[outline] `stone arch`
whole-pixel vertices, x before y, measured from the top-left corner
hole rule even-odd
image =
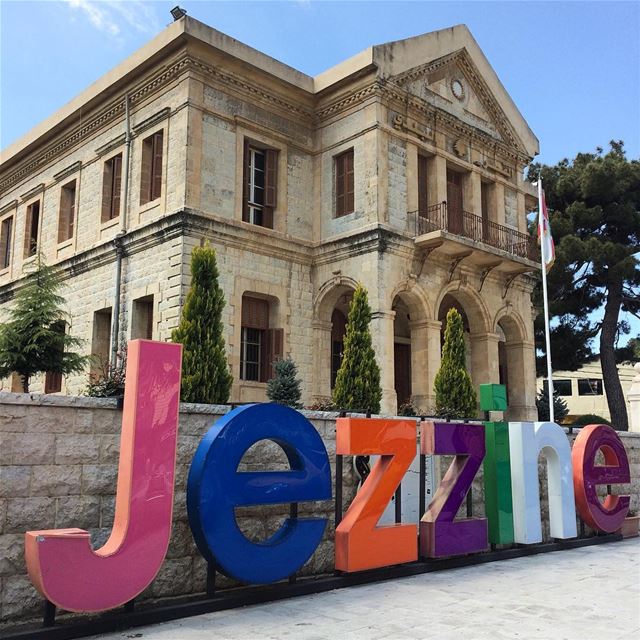
[[[452,283],[441,289],[434,308],[434,313],[433,320],[439,320],[438,316],[442,302],[445,296],[449,295],[453,298],[462,306],[469,321],[469,329],[471,334],[485,334],[490,332],[492,328],[491,315],[485,303],[476,290],[469,286]]]
[[[337,276],[323,283],[319,289],[314,301],[313,316],[314,320],[325,322],[330,322],[333,310],[340,297],[350,290],[354,292],[359,282],[351,277],[343,276]]]
[[[337,311],[346,319],[350,299],[357,286],[358,282],[354,279],[346,276],[337,276],[322,284],[315,298],[313,312],[313,333],[314,361],[312,386],[314,399],[323,401],[328,399],[332,393],[331,385],[341,354],[335,353],[341,341],[335,330],[336,316],[333,312]],[[340,322],[343,327],[345,322]]]
[[[387,308],[392,309],[395,300],[398,296],[403,300],[408,307],[414,320],[425,319],[429,319],[433,317],[433,309],[426,293],[422,287],[415,281],[407,278],[396,285],[392,291],[387,301]]]
[[[509,407],[506,415],[508,419],[518,419],[527,415],[528,407],[527,386],[531,377],[531,371],[527,371],[527,363],[534,369],[534,362],[528,362],[534,348],[527,341],[527,332],[526,327],[520,315],[509,307],[503,307],[496,315],[494,323],[494,332],[499,335],[498,350],[499,382],[506,386],[508,403]]]

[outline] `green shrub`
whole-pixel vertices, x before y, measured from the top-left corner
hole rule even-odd
[[[602,424],[611,425],[610,421],[600,416],[593,414],[585,414],[576,417],[571,423],[571,426],[585,426],[591,424]]]

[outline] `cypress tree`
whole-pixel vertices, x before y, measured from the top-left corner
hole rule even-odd
[[[172,332],[172,341],[183,344],[183,356],[181,394],[181,401],[213,404],[228,402],[232,380],[225,354],[225,344],[223,336],[222,313],[225,304],[223,292],[218,283],[219,272],[217,268],[215,250],[207,245],[192,249],[191,268],[192,282],[183,307],[179,327]]]
[[[477,408],[477,397],[469,374],[466,368],[465,348],[462,315],[453,307],[447,314],[444,344],[440,369],[436,375],[434,386],[436,397],[436,414],[441,417],[450,418],[472,418],[476,416]]]
[[[275,362],[274,367],[275,376],[267,382],[267,395],[270,400],[277,403],[297,409],[302,408],[301,398],[300,379],[297,378],[297,367],[293,360],[289,357],[285,359],[280,359]]]
[[[34,271],[28,275],[24,284],[16,293],[14,306],[7,312],[8,322],[0,325],[0,379],[14,372],[21,376],[24,393],[29,392],[30,379],[34,374],[47,372],[65,374],[82,372],[89,359],[70,350],[83,345],[82,339],[66,334],[65,329],[66,313],[62,308],[65,302],[64,298],[58,293],[61,283],[52,267],[45,264],[39,253]]]
[[[350,411],[379,413],[382,394],[380,384],[380,370],[375,358],[369,326],[371,319],[371,312],[368,302],[367,290],[359,284],[356,289],[349,309],[342,362],[337,374],[333,395],[333,401],[338,408]]]

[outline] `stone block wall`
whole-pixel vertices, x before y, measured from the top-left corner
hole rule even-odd
[[[0,626],[9,625],[42,615],[42,600],[27,578],[24,557],[24,532],[28,530],[79,527],[90,531],[94,548],[102,546],[110,534],[113,521],[121,419],[115,400],[77,397],[0,393]],[[143,601],[204,592],[206,579],[206,563],[196,549],[188,523],[186,509],[186,480],[190,464],[199,442],[208,429],[229,407],[181,404],[172,536],[166,559],[157,577],[139,599]],[[328,500],[300,505],[300,514],[313,513],[328,518],[324,540],[302,570],[302,574],[319,574],[333,571],[334,503]],[[288,513],[288,504],[239,509],[239,526],[250,539],[263,539],[275,531]],[[286,458],[278,446],[260,442],[248,452],[243,461],[243,469],[259,470],[287,468]],[[640,434],[621,434],[631,462],[632,486],[624,491],[632,495],[631,509],[640,510]],[[332,474],[335,483],[335,413],[307,412],[307,416],[321,435],[332,463]],[[345,512],[355,493],[356,480],[350,460],[344,462],[343,508]],[[473,493],[474,516],[484,516],[484,493],[481,473],[474,482]],[[436,477],[441,477],[448,466],[449,457],[436,458]],[[544,526],[547,530],[546,487],[541,479]],[[219,587],[231,586],[231,581],[220,577]],[[463,502],[460,515],[466,510]]]

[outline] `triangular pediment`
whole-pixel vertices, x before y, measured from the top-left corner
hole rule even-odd
[[[483,131],[489,135],[524,152],[524,146],[496,98],[492,94],[466,50],[462,49],[437,59],[413,68],[391,79],[395,83],[405,89],[409,94],[451,114],[460,120]]]

